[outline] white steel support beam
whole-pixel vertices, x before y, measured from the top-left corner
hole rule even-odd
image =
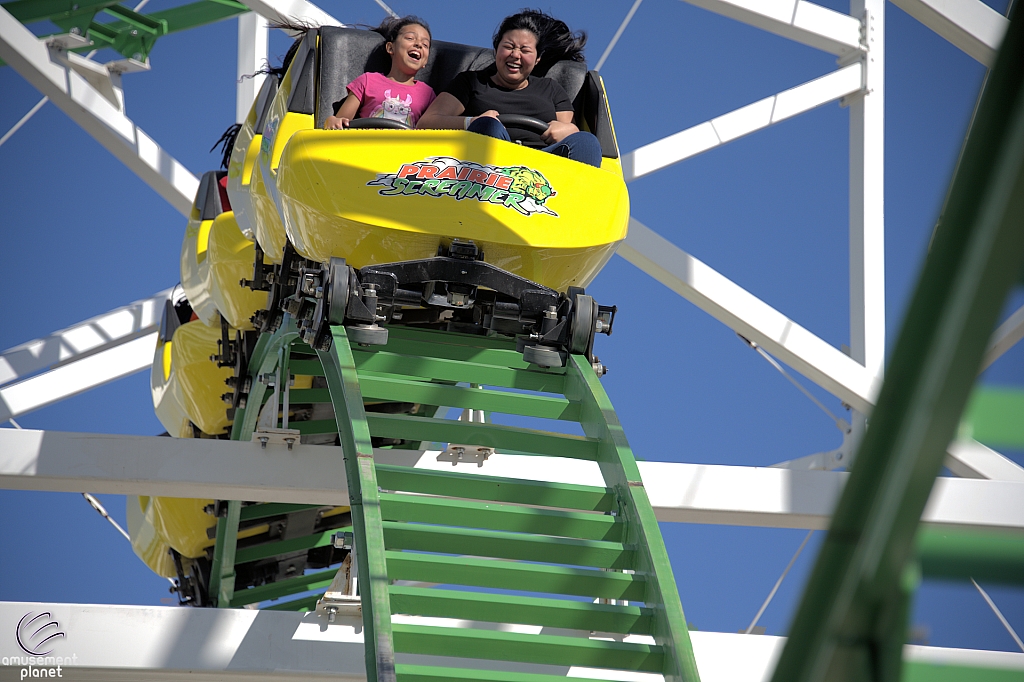
[[[1024,469],[1008,458],[976,441],[970,440],[953,442],[948,450],[945,466],[958,476],[969,478],[1024,482]]]
[[[861,49],[859,21],[852,17],[804,0],[685,0],[689,3],[798,42],[838,55],[844,55]]]
[[[982,363],[981,370],[986,369],[1007,351],[1024,338],[1024,306],[1022,306],[1001,324],[994,332]]]
[[[0,6],[0,57],[37,89],[181,213],[188,214],[198,186],[198,179],[124,115],[123,111],[77,72],[59,61],[51,59],[50,49],[4,9]]]
[[[269,30],[267,20],[262,16],[254,12],[249,12],[238,16],[238,41],[236,103],[236,122],[240,123],[244,121],[267,75],[256,73],[267,65]]]
[[[22,379],[42,370],[55,368],[136,339],[158,330],[165,304],[173,289],[167,289],[148,298],[140,300],[43,337],[11,348],[0,353],[0,385]]]
[[[857,93],[863,88],[862,63],[858,61],[819,78],[743,107],[670,136],[643,146],[622,156],[622,166],[625,180],[629,182],[817,107]]]
[[[109,382],[125,377],[150,367],[156,346],[158,332],[152,331],[147,334],[61,366],[23,381],[0,387],[0,423],[77,395]]]
[[[355,682],[365,680],[361,617],[338,615],[331,624],[325,615],[265,610],[63,604],[43,602],[0,602],[0,631],[5,633],[0,656],[5,656],[17,680],[20,657],[25,655],[13,641],[19,623],[26,613],[49,613],[51,622],[67,637],[56,639],[52,655],[62,657],[61,677],[76,680],[129,681],[133,682],[190,679],[212,682],[327,679]],[[689,632],[702,682],[768,681],[786,639],[781,637],[695,631]],[[916,663],[1006,670],[1008,680],[1024,669],[1024,653],[957,649],[906,645],[903,659]],[[569,677],[606,677],[581,668],[562,667],[560,674]],[[31,666],[38,669],[52,667],[44,663]],[[455,624],[438,619],[433,625]]]
[[[884,123],[885,105],[884,92],[885,0],[851,0],[851,12],[854,16],[863,17],[867,52],[864,58],[864,93],[849,100],[849,176],[850,354],[851,358],[865,367],[868,375],[880,381],[884,371],[885,333],[884,187]],[[852,419],[854,452],[866,427],[866,410],[856,407]]]
[[[991,67],[1009,23],[1007,18],[979,0],[891,0],[894,4],[987,67]]]
[[[229,441],[0,429],[0,488],[13,489],[224,499],[243,499],[291,503],[348,504],[346,480],[336,447],[301,445],[290,451],[281,446]],[[655,462],[638,462],[645,487],[659,521],[788,528],[824,529],[849,475],[843,472],[797,471],[787,469]],[[1024,531],[1024,482],[947,478],[937,479],[923,522],[937,526]],[[604,484],[597,463],[566,459],[495,454],[482,465],[460,464],[460,472],[589,485]],[[376,450],[375,461],[388,464],[451,471],[451,463],[437,461],[438,451]]]
[[[762,346],[765,350],[861,412],[870,412],[881,380],[868,373],[863,366],[714,270],[654,232],[635,219],[631,219],[627,237],[618,248],[618,254],[744,337]]]
[[[249,8],[272,24],[293,24],[298,23],[313,26],[343,26],[345,25],[312,3],[307,0],[240,0]]]

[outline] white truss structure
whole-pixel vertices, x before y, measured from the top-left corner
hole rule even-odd
[[[630,182],[837,99],[850,108],[850,352],[836,348],[634,219],[619,255],[855,409],[855,438],[881,385],[885,342],[884,182],[885,0],[852,0],[849,15],[804,0],[686,0],[692,4],[837,56],[836,70],[623,155],[623,169]],[[292,452],[231,442],[0,430],[0,486],[11,489],[184,496],[341,504],[348,498],[337,486],[337,457],[326,448],[299,446]],[[204,679],[289,679],[331,672],[333,679],[363,679],[361,636],[352,624],[325,625],[313,614],[0,603],[0,628],[30,607],[60,611],[80,636],[95,640],[80,671],[99,679],[166,679],[176,671],[198,671]],[[126,116],[120,74],[136,65],[101,65],[68,52],[61,40],[41,41],[0,7],[0,57],[183,214],[189,210],[198,181]],[[847,474],[827,471],[640,462],[647,488],[661,521],[813,529],[825,528]],[[165,292],[0,354],[0,421],[10,419],[148,367]],[[939,478],[924,516],[927,525],[1024,531],[1024,469],[979,443],[951,444],[948,465],[962,479]],[[1009,22],[979,0],[892,0],[898,6],[986,66],[991,65]],[[692,636],[703,680],[768,679],[783,639],[694,632]],[[238,75],[253,73],[266,60],[268,23],[297,19],[322,24],[342,24],[306,0],[242,0],[253,12],[238,19]],[[542,468],[499,453],[478,472],[584,483],[600,477],[595,464],[558,460]],[[1024,670],[1024,655],[907,646],[905,657]],[[1024,337],[1024,307],[995,330],[985,361],[986,367]],[[420,467],[441,466],[433,452],[380,451],[381,461]],[[237,86],[236,119],[244,117],[259,86],[258,79],[242,79]],[[109,632],[132,632],[132,656],[110,639]]]

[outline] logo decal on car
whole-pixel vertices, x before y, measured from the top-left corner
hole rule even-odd
[[[421,161],[403,164],[396,173],[380,174],[366,185],[382,187],[377,193],[383,196],[416,195],[453,198],[459,200],[472,199],[513,209],[523,215],[543,214],[559,217],[545,202],[558,193],[539,171],[523,166],[502,167],[478,164],[449,157],[431,157]]]

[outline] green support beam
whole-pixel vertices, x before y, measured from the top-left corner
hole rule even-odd
[[[917,580],[910,564],[919,520],[963,412],[991,334],[1008,292],[1024,266],[1024,26],[1017,6],[983,95],[930,249],[890,361],[875,409],[788,636],[772,682],[867,681],[889,682],[900,679],[910,600]]]
[[[1018,533],[922,529],[918,533],[916,545],[917,556],[923,576],[929,578],[966,581],[972,578],[977,581],[1017,585],[1024,585],[1024,539]]]
[[[250,11],[245,5],[235,0],[201,0],[185,5],[148,14],[140,14],[112,0],[14,0],[1,5],[23,24],[49,20],[66,32],[77,32],[90,40],[93,44],[71,49],[76,52],[86,52],[109,47],[126,57],[145,61],[159,37],[216,22]],[[97,14],[103,12],[115,20],[107,22],[96,21]]]
[[[1004,448],[1024,450],[1024,390],[1010,387],[980,386],[974,392],[968,404],[961,426],[961,436],[974,439],[992,448]]]
[[[389,585],[379,495],[369,430],[352,352],[343,326],[332,327],[333,344],[331,350],[318,352],[332,396],[344,462],[343,470],[347,479],[356,550],[363,620],[367,679],[379,682],[395,682],[394,645],[388,589]]]

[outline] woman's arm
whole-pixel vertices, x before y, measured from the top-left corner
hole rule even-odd
[[[435,99],[420,118],[417,124],[417,128],[436,129],[463,129],[467,127],[466,116],[461,115],[465,113],[465,106],[454,96],[446,92],[442,92]],[[497,118],[498,112],[494,110],[489,110],[476,117],[470,117],[472,121],[482,116]]]
[[[552,144],[556,143],[568,136],[579,131],[578,127],[572,122],[575,113],[571,111],[560,111],[556,113],[556,120],[550,122],[547,130],[542,136],[545,142]]]
[[[327,118],[324,124],[324,129],[334,129],[339,130],[348,127],[351,119],[355,117],[361,103],[360,99],[353,93],[349,90],[349,94],[344,101],[336,114]]]

